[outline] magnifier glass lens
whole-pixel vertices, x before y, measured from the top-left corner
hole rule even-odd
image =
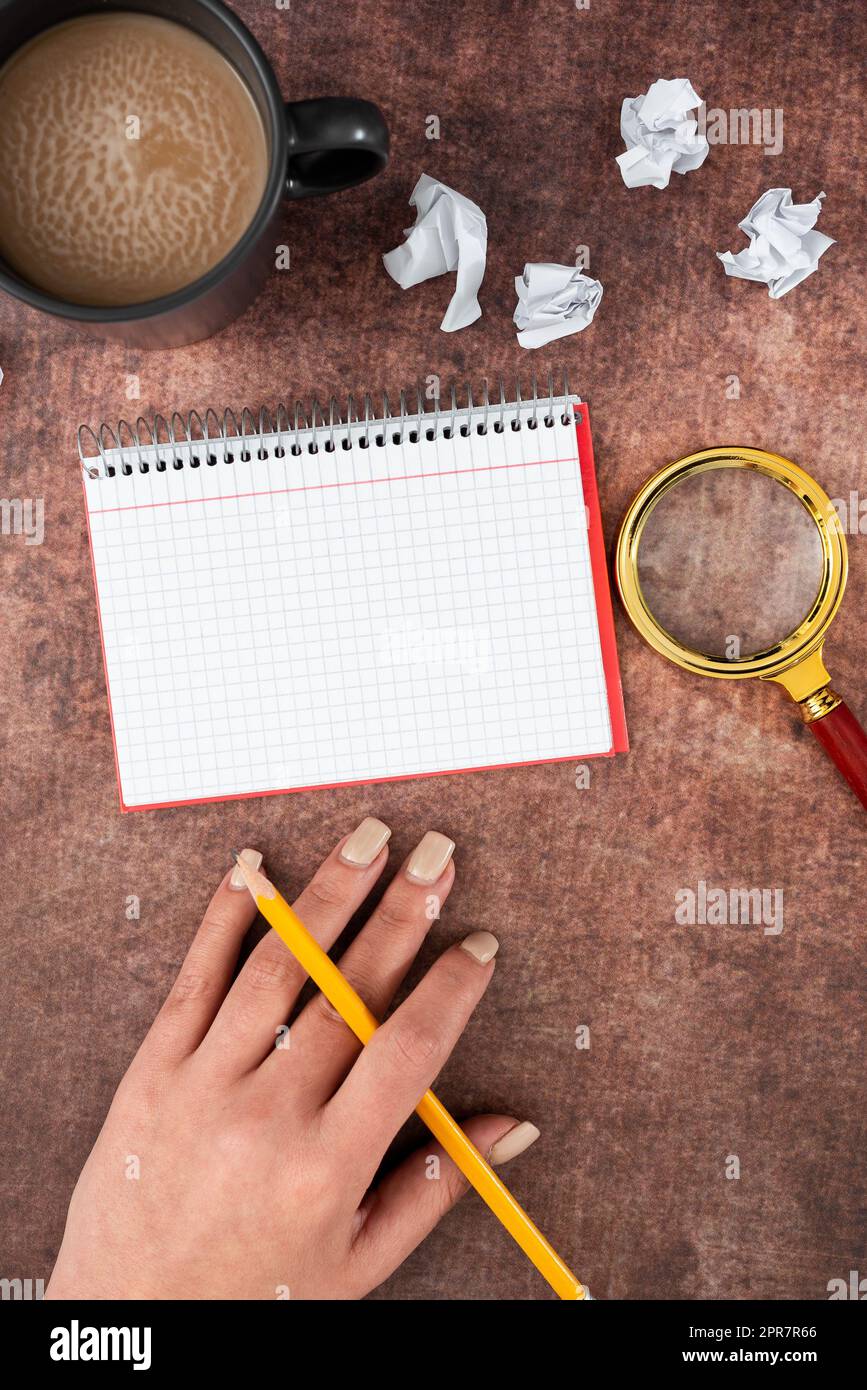
[[[656,621],[683,645],[715,658],[748,657],[775,645],[794,631],[808,614],[819,592],[823,562],[820,535],[808,511],[789,488],[762,473],[743,468],[718,468],[689,476],[666,492],[647,518],[638,549],[638,574],[644,597]]]

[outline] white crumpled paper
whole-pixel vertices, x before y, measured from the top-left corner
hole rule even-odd
[[[537,348],[557,339],[582,330],[589,325],[601,301],[603,288],[600,282],[584,274],[574,266],[545,263],[526,263],[522,276],[514,279],[519,301],[514,314],[514,321],[518,328],[518,343],[525,348]]]
[[[811,203],[793,204],[791,189],[771,189],[759,198],[739,227],[750,239],[750,246],[735,255],[729,251],[717,254],[728,276],[765,283],[769,286],[769,296],[777,300],[818,269],[818,260],[835,241],[813,229],[821,210],[825,193],[821,191]]]
[[[624,99],[621,110],[620,131],[628,150],[616,158],[625,184],[630,188],[651,185],[660,189],[667,187],[672,171],[684,174],[701,166],[710,150],[706,136],[698,133],[698,121],[688,117],[688,112],[702,104],[688,78],[658,79],[643,96]]]
[[[443,331],[451,332],[467,326],[481,316],[477,295],[485,270],[487,239],[487,225],[485,216],[476,204],[438,180],[422,174],[415,187],[409,201],[417,210],[416,224],[405,231],[406,242],[382,257],[386,270],[404,290],[428,279],[456,269],[457,273],[455,290],[440,327]]]

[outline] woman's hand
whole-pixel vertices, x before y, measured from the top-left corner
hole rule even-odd
[[[390,1276],[467,1188],[464,1179],[433,1139],[371,1187],[389,1145],[449,1056],[491,978],[498,942],[480,931],[447,950],[364,1050],[320,993],[304,1007],[287,1033],[286,1024],[306,977],[279,938],[269,931],[232,981],[241,943],[257,912],[234,870],[217,889],[171,992],[115,1095],[110,1111],[72,1196],[64,1239],[45,1297],[85,1299],[358,1298]],[[382,1018],[404,977],[454,879],[452,840],[428,831],[339,963],[374,1014]],[[388,828],[368,818],[330,854],[294,906],[305,925],[327,949],[333,944],[386,868]],[[514,1157],[537,1138],[535,1126],[490,1114],[469,1120],[466,1132],[493,1163]]]

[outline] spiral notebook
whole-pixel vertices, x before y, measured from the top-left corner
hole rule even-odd
[[[369,398],[344,421],[335,408],[305,416],[198,415],[78,434],[121,808],[130,811],[363,782],[611,754],[627,746],[587,407],[569,393],[529,401],[439,406],[375,414]]]

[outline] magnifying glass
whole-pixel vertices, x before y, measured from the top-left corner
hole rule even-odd
[[[760,450],[728,447],[701,451],[666,466],[647,481],[634,498],[623,521],[616,549],[616,579],[626,611],[640,634],[657,651],[686,670],[722,680],[753,678],[779,683],[799,706],[802,718],[867,808],[867,735],[842,699],[832,690],[823,659],[823,641],[844,593],[848,566],[845,535],[836,509],[820,486],[794,462]]]

